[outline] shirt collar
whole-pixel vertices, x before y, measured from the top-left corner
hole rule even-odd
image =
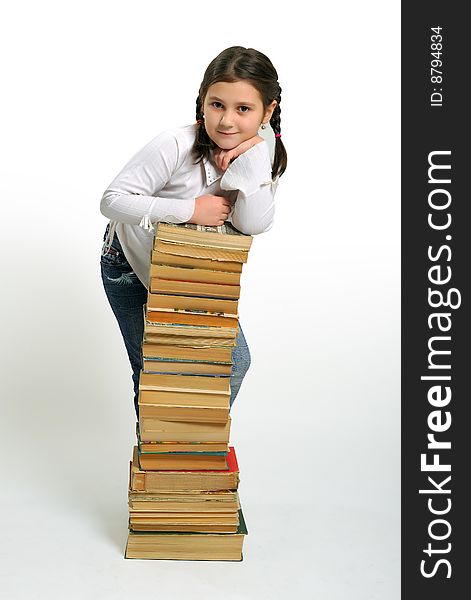
[[[211,185],[217,180],[221,178],[224,173],[218,169],[213,163],[211,159],[212,157],[212,153],[209,158],[204,158],[203,161],[206,177],[206,184],[208,188]]]

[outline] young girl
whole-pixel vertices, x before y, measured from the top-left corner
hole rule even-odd
[[[277,73],[269,59],[257,50],[234,46],[222,51],[206,69],[196,102],[196,124],[163,132],[152,140],[129,161],[106,190],[101,201],[101,213],[110,219],[105,235],[101,259],[102,279],[105,291],[120,328],[133,372],[135,410],[138,417],[138,388],[140,371],[142,367],[141,345],[144,329],[143,306],[147,299],[149,260],[154,234],[153,225],[159,221],[218,226],[229,220],[242,233],[253,235],[268,231],[272,226],[274,211],[274,196],[278,179],[286,171],[287,155],[281,140],[280,113],[281,90]],[[241,327],[232,354],[231,407],[250,364],[250,355]]]

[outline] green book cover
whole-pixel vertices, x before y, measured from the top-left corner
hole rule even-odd
[[[222,451],[160,451],[142,451],[138,445],[138,451],[139,457],[142,453],[142,455],[163,455],[161,454],[170,455],[197,456],[227,456],[228,452]]]

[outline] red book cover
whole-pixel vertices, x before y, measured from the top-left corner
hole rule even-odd
[[[239,469],[237,460],[234,447],[230,446],[229,445],[227,459],[228,468],[228,472],[239,472]]]

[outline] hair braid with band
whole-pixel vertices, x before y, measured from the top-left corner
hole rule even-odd
[[[199,147],[209,149],[207,150],[209,153],[209,150],[214,144],[208,135],[204,126],[204,119],[202,109],[202,104],[201,99],[199,94],[196,101],[196,120],[197,124],[196,133],[195,146],[197,143]]]
[[[286,169],[287,163],[287,154],[281,139],[281,87],[278,85],[279,92],[276,98],[277,104],[270,119],[270,123],[275,135],[275,155],[272,172],[274,176],[280,177]]]

